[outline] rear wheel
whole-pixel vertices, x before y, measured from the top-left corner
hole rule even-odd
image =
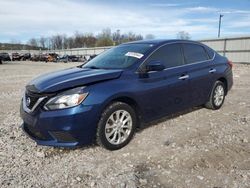
[[[121,148],[128,144],[132,138],[135,132],[136,122],[136,116],[135,112],[133,108],[127,104],[122,102],[114,102],[105,109],[99,121],[97,129],[97,143],[107,149],[112,150],[116,150]]]
[[[220,81],[216,81],[214,85],[211,93],[210,96],[209,100],[205,105],[207,108],[215,110],[220,108],[223,105],[225,97],[225,87],[224,83]]]

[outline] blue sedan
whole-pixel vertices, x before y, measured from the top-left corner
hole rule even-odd
[[[89,144],[95,142],[110,150],[120,149],[129,143],[137,128],[150,121],[196,106],[203,105],[208,108],[216,110],[222,106],[226,95],[233,85],[232,62],[205,45],[195,41],[179,40],[152,40],[148,41],[139,41],[123,44],[110,49],[94,58],[84,65],[39,76],[28,84],[22,99],[20,111],[23,122],[23,130],[40,145],[72,147]]]

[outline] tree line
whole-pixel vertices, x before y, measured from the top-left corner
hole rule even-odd
[[[102,30],[99,34],[95,35],[92,33],[85,33],[75,32],[73,36],[68,36],[65,34],[58,34],[48,37],[32,38],[28,40],[27,44],[23,44],[17,40],[13,40],[9,43],[0,43],[0,50],[36,50],[43,49],[41,50],[50,49],[54,50],[57,49],[69,49],[73,48],[94,47],[110,46],[117,45],[127,42],[140,40],[147,39],[153,39],[156,37],[152,34],[148,34],[144,37],[140,34],[136,34],[132,32],[125,33],[121,33],[119,29],[114,32],[111,32],[111,29],[107,28]],[[189,33],[184,31],[177,32],[176,38],[181,39],[190,39],[191,37]]]
[[[50,37],[31,38],[28,42],[27,44],[31,46],[38,47],[42,49],[66,49],[75,48],[92,47],[96,47],[109,46],[118,45],[125,42],[135,41],[139,40],[143,40],[144,38],[141,34],[136,34],[132,32],[125,33],[121,33],[119,29],[114,32],[112,32],[110,28],[107,28],[102,30],[99,34],[95,35],[92,33],[85,33],[75,32],[73,36],[68,36],[64,34],[57,34]],[[145,39],[155,39],[154,35],[151,34],[145,35]]]

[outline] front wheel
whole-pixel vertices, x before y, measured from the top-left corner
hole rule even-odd
[[[209,100],[205,105],[207,108],[215,110],[219,109],[223,105],[225,97],[225,87],[224,83],[220,81],[216,81],[214,85],[211,93],[210,96]]]
[[[133,108],[127,104],[122,102],[114,102],[106,108],[102,114],[98,124],[97,131],[97,143],[107,149],[112,150],[116,150],[121,148],[128,144],[132,138],[135,132],[136,124],[136,114]]]

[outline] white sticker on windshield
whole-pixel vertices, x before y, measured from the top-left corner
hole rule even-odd
[[[140,59],[144,56],[143,54],[135,52],[128,52],[124,55],[127,56],[134,57]]]

